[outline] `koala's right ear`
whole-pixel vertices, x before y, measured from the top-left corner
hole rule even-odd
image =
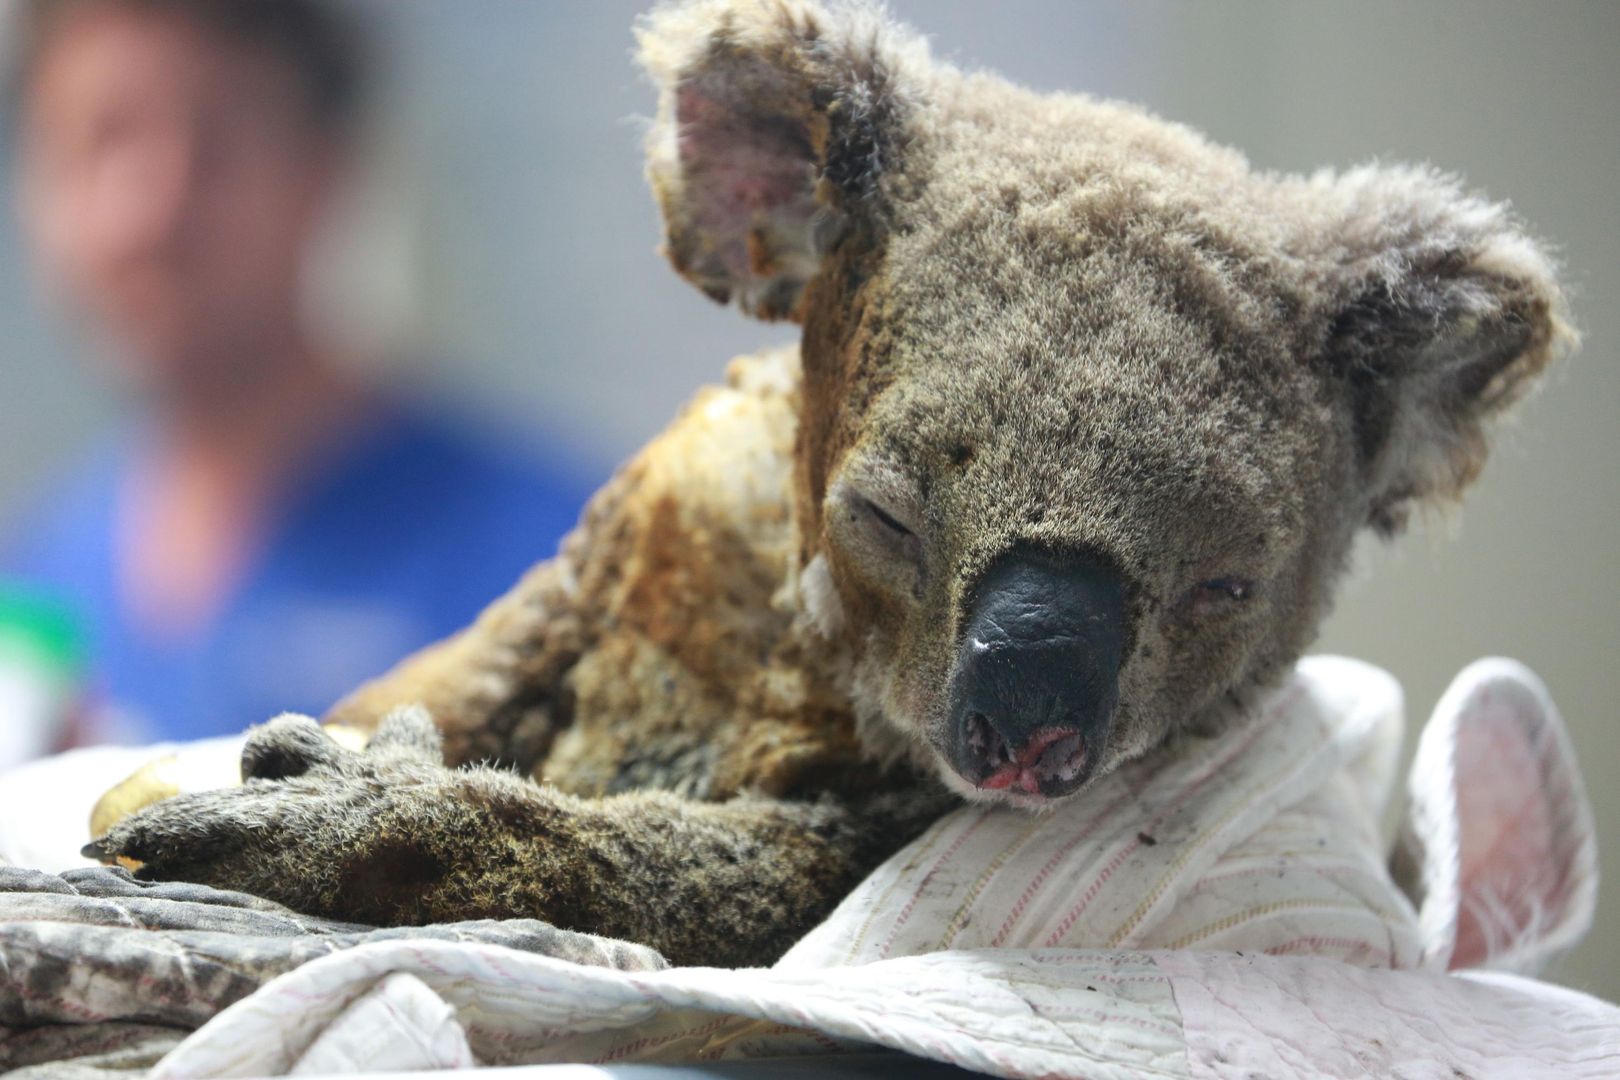
[[[720,303],[735,298],[744,311],[764,319],[800,319],[804,287],[818,269],[824,252],[853,229],[874,237],[883,229],[883,183],[893,173],[908,140],[907,119],[914,105],[915,79],[928,70],[927,45],[865,6],[827,11],[809,0],[688,0],[659,7],[638,26],[639,60],[660,88],[659,112],[648,140],[648,175],[665,218],[668,257],[679,272]]]

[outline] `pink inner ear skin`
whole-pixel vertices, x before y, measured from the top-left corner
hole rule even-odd
[[[751,113],[746,107],[717,98],[692,83],[678,89],[676,113],[680,159],[687,178],[684,195],[690,221],[707,242],[735,283],[761,274],[772,253],[761,248],[773,239],[766,233],[772,216],[784,212],[809,212],[815,171],[808,142],[798,124],[787,118],[773,119]]]
[[[1475,714],[1468,717],[1455,750],[1460,857],[1461,899],[1456,942],[1450,965],[1454,969],[1480,966],[1547,921],[1556,922],[1569,902],[1570,853],[1561,850],[1545,785],[1551,772],[1544,758],[1555,745],[1542,726],[1524,722],[1500,696],[1486,693],[1477,701]]]

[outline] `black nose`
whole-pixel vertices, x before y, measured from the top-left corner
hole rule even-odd
[[[1051,797],[1074,791],[1089,777],[1106,740],[1118,697],[1118,678],[1125,638],[1125,589],[1118,573],[1088,558],[1067,559],[1039,552],[1016,551],[996,561],[978,585],[956,659],[950,690],[957,771],[974,786]]]

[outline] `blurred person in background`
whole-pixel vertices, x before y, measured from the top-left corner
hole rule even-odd
[[[0,545],[0,662],[32,657],[22,697],[0,676],[0,698],[30,701],[34,717],[62,716],[75,695],[85,704],[71,730],[35,730],[31,749],[102,739],[189,738],[228,733],[287,709],[315,712],[411,650],[459,629],[571,528],[590,484],[567,467],[548,468],[486,441],[428,403],[384,391],[312,331],[303,314],[307,257],[350,167],[361,119],[362,57],[352,24],[317,0],[14,0],[11,117],[18,212],[45,283],[139,402],[138,419],[11,522]],[[0,765],[30,748],[16,703],[0,716]]]

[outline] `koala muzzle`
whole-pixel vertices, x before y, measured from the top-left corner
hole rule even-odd
[[[955,662],[950,688],[954,767],[962,777],[979,788],[1049,798],[1069,794],[1089,779],[1104,748],[1118,698],[1118,679],[1125,638],[1125,588],[1118,574],[1094,561],[1017,550],[995,562],[978,586]]]

